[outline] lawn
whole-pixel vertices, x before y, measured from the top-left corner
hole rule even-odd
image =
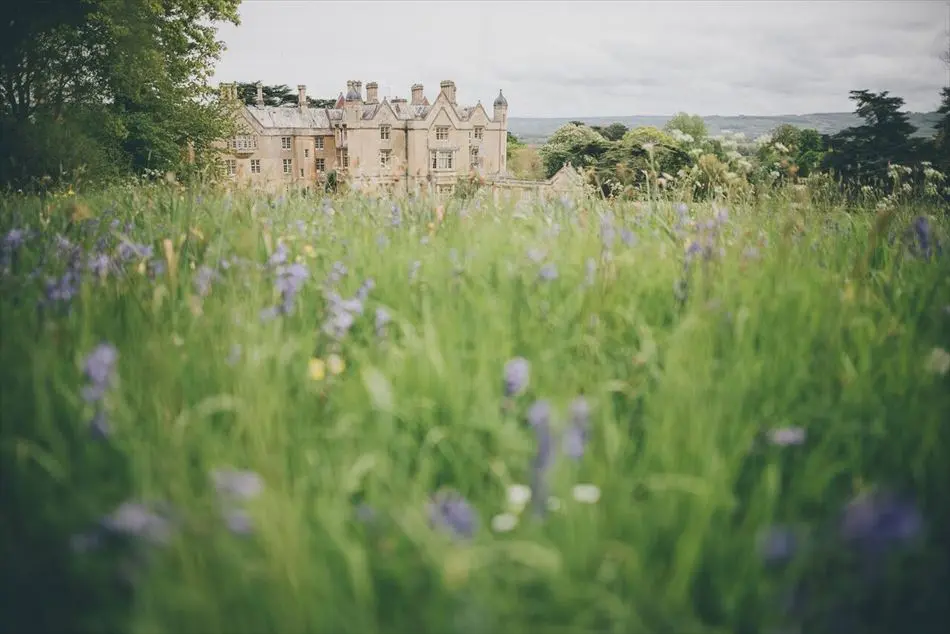
[[[475,200],[282,197],[162,187],[120,188],[73,198],[0,198],[0,332],[3,591],[4,631],[393,634],[855,632],[942,632],[950,574],[950,257],[939,245],[949,225],[934,209],[904,205],[879,213],[796,203],[781,194],[754,204],[614,203],[598,200],[514,204]]]

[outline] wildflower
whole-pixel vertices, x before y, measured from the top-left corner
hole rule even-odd
[[[226,359],[226,363],[231,366],[235,365],[239,361],[242,351],[242,346],[239,344],[233,344],[230,349],[228,356]]]
[[[330,354],[327,358],[327,367],[332,375],[340,375],[345,369],[345,363],[343,359],[336,354]]]
[[[218,494],[229,501],[249,500],[258,496],[263,489],[263,482],[259,475],[251,471],[241,470],[224,469],[222,470],[212,470],[211,475],[214,486]]]
[[[768,564],[786,561],[792,557],[798,548],[798,541],[795,533],[789,528],[782,526],[773,526],[759,532],[757,539],[757,545],[759,553]]]
[[[927,364],[927,368],[930,372],[941,375],[947,374],[950,369],[950,353],[941,348],[934,348],[929,356]]]
[[[199,269],[195,277],[194,282],[196,290],[199,296],[204,297],[209,293],[212,281],[216,277],[216,272],[211,268],[203,264]]]
[[[536,500],[535,511],[539,514],[543,514],[544,510],[543,504],[547,497],[547,486],[546,482],[547,472],[553,461],[553,441],[550,429],[550,421],[551,411],[550,404],[545,400],[539,400],[532,405],[527,414],[529,424],[534,429],[537,443],[537,451],[532,466],[532,496]]]
[[[839,526],[840,535],[846,540],[865,550],[879,552],[896,543],[909,541],[919,534],[923,527],[923,520],[915,505],[891,493],[877,492],[866,492],[851,501],[844,509]]]
[[[590,484],[578,484],[573,487],[572,494],[576,501],[587,504],[595,504],[600,498],[600,490],[596,485]]]
[[[430,525],[436,528],[447,530],[454,538],[469,539],[473,538],[478,526],[478,520],[476,512],[473,508],[458,492],[451,490],[445,490],[436,493],[427,505],[427,509]]]
[[[516,515],[509,513],[503,513],[493,517],[491,521],[491,526],[493,531],[499,533],[509,532],[517,526],[518,522],[518,518]]]
[[[391,322],[391,318],[388,312],[383,308],[379,307],[376,311],[375,324],[376,333],[379,338],[385,336],[386,330],[386,326]]]
[[[529,380],[530,364],[524,357],[516,357],[507,362],[504,369],[504,384],[505,396],[510,397],[522,393],[527,387]]]
[[[530,500],[532,496],[530,487],[524,485],[516,484],[508,487],[507,492],[507,501],[510,509],[514,512],[520,512]]]
[[[636,237],[634,233],[630,230],[624,227],[621,231],[621,239],[627,247],[633,247],[636,243]]]
[[[540,279],[544,281],[552,281],[558,278],[558,272],[556,266],[552,263],[550,263],[545,265],[540,269],[539,274]]]
[[[410,282],[415,280],[421,267],[421,262],[417,260],[411,263],[409,270],[409,278]]]
[[[771,430],[768,434],[769,441],[774,445],[783,446],[801,445],[805,442],[806,434],[805,428],[797,427],[788,427]]]
[[[253,532],[253,522],[249,513],[244,509],[225,507],[222,511],[222,516],[229,531],[238,535],[247,535]]]
[[[564,438],[564,450],[567,455],[573,459],[578,460],[583,457],[588,434],[590,412],[588,402],[582,397],[577,397],[571,405],[571,421]]]
[[[84,362],[84,372],[90,384],[82,390],[83,397],[88,403],[98,402],[112,383],[115,367],[118,357],[118,353],[115,347],[107,343],[99,344],[89,355]]]
[[[540,263],[546,255],[546,253],[543,249],[533,248],[528,250],[527,254],[529,259],[536,263]]]
[[[308,367],[308,373],[311,379],[315,381],[320,381],[324,379],[326,375],[326,365],[322,359],[318,358],[313,358],[309,360]]]
[[[147,541],[155,543],[165,543],[171,538],[172,524],[168,519],[154,512],[143,504],[132,502],[125,502],[112,513],[100,520],[100,528],[106,532],[114,535],[143,538]]]

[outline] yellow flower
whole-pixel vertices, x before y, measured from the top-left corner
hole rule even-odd
[[[305,245],[303,250],[307,257],[313,258],[316,256],[316,252],[314,248],[310,245],[308,244],[309,245]]]
[[[195,227],[191,229],[192,234],[197,238],[203,242],[205,238],[201,230],[196,227]]]
[[[310,378],[315,381],[320,381],[324,379],[326,374],[326,366],[322,359],[318,358],[313,358],[309,360],[308,369]]]
[[[345,363],[343,359],[339,356],[335,354],[330,354],[327,359],[327,364],[330,371],[332,375],[337,375],[341,373],[345,370]]]

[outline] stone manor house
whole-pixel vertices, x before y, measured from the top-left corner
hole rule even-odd
[[[454,81],[441,81],[439,95],[430,103],[421,84],[411,85],[411,99],[397,98],[379,100],[377,82],[367,82],[365,96],[361,81],[348,81],[345,95],[341,93],[333,109],[308,107],[305,85],[299,85],[297,106],[264,106],[262,84],[257,85],[256,105],[245,105],[239,101],[236,84],[221,84],[221,96],[236,105],[238,134],[226,142],[225,171],[235,182],[268,188],[287,186],[307,187],[319,184],[333,170],[357,189],[398,193],[426,190],[439,194],[451,193],[460,176],[476,174],[493,188],[524,193],[545,188],[559,189],[577,175],[570,169],[546,182],[516,181],[507,174],[507,102],[501,90],[493,102],[491,117],[479,101],[473,106],[459,106]]]

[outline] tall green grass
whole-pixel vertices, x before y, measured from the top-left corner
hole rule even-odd
[[[433,200],[400,200],[401,225],[392,226],[392,201],[351,196],[335,200],[142,188],[107,192],[71,202],[3,199],[0,229],[34,229],[1,279],[2,510],[4,631],[436,633],[525,632],[764,632],[788,626],[808,632],[935,632],[947,617],[950,455],[950,389],[932,350],[950,348],[950,267],[947,253],[926,259],[909,252],[902,233],[920,209],[894,209],[876,219],[863,211],[798,206],[783,198],[730,207],[712,258],[694,263],[684,302],[676,294],[690,233],[677,235],[677,213],[669,202],[629,206],[593,200],[510,205],[449,200],[441,222]],[[539,520],[525,510],[512,532],[492,532],[490,518],[505,511],[508,486],[529,483],[537,445],[524,414],[538,398],[552,403],[555,430],[564,429],[570,403],[582,393],[591,405],[591,437],[579,464],[559,456],[548,481],[561,505]],[[877,486],[913,499],[926,522],[921,536],[875,560],[857,555],[835,534],[841,507],[859,492]],[[97,281],[87,274],[70,302],[38,310],[45,276],[62,274],[54,238],[58,233],[92,253],[105,235],[110,257],[128,221],[130,238],[155,250]],[[167,545],[133,543],[76,552],[73,539],[127,500],[167,502],[174,510],[176,531]],[[118,349],[117,380],[104,399],[112,434],[103,439],[90,432],[91,408],[82,401],[83,359],[102,341]],[[245,504],[254,526],[249,536],[229,532],[209,473],[218,468],[251,469],[265,482],[262,494]],[[337,260],[349,271],[334,287],[346,298],[372,277],[366,310],[339,345],[325,335],[324,281]],[[478,510],[480,522],[473,541],[458,540],[428,524],[425,503],[442,488],[454,488]],[[310,272],[290,314],[262,322],[260,311],[279,302],[267,261],[280,241]],[[792,561],[768,566],[759,547],[762,531],[779,524],[802,532]],[[529,387],[504,408],[503,365],[517,355],[531,362]],[[315,381],[307,370],[311,358],[344,360],[344,372]],[[802,445],[775,446],[763,434],[790,426],[807,432]],[[198,297],[194,281],[203,264],[219,269],[208,296]],[[594,504],[573,499],[572,486],[593,483],[602,493]],[[601,215],[611,214],[617,237],[607,255],[601,236]],[[694,204],[688,213],[697,224],[714,217],[714,209]],[[393,318],[382,337],[374,329],[377,307]],[[930,214],[934,236],[946,235],[946,220]],[[557,279],[539,279],[544,264],[556,265]],[[597,262],[592,286],[586,283],[588,258]],[[253,264],[217,265],[235,255]],[[624,226],[636,236],[630,245],[620,238]]]

